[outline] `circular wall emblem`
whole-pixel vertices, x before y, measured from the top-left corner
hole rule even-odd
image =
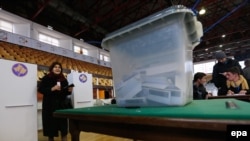
[[[81,74],[79,77],[80,82],[85,83],[87,80],[87,76],[85,74]]]
[[[24,76],[28,73],[28,69],[27,68],[24,64],[18,63],[17,63],[12,66],[12,70],[13,74],[19,77],[23,77]]]

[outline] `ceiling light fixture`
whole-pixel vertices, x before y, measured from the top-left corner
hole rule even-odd
[[[225,38],[227,36],[224,34],[223,33],[222,38]]]
[[[203,7],[199,12],[200,15],[202,15],[206,13],[206,11]]]
[[[223,45],[219,45],[219,47],[223,47]]]

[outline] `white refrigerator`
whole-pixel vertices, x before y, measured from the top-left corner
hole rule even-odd
[[[6,60],[0,59],[0,119],[0,141],[38,141],[37,132],[37,65],[20,62]]]

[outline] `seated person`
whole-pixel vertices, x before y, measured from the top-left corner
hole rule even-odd
[[[228,95],[239,94],[245,94],[249,93],[249,88],[248,84],[246,80],[243,76],[242,74],[241,76],[239,69],[237,67],[233,67],[229,69],[228,69],[226,73],[227,83],[226,81],[227,87],[227,93]]]
[[[205,82],[206,84],[206,74],[201,72],[197,72],[194,76],[193,83],[193,99],[197,100],[198,99],[207,99],[207,97],[213,95],[207,92],[205,87],[204,86]]]

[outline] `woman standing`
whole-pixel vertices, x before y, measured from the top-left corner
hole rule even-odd
[[[43,132],[44,136],[47,136],[49,141],[54,141],[54,137],[58,137],[58,131],[60,131],[62,139],[62,141],[66,141],[67,140],[68,128],[68,123],[67,119],[61,118],[57,118],[53,117],[53,112],[56,110],[69,108],[65,103],[67,96],[71,94],[73,87],[68,87],[70,88],[62,89],[67,86],[68,86],[68,82],[66,78],[64,76],[62,72],[62,65],[58,62],[54,62],[49,68],[49,73],[43,77],[39,86],[38,91],[43,94],[42,108],[42,112]]]

